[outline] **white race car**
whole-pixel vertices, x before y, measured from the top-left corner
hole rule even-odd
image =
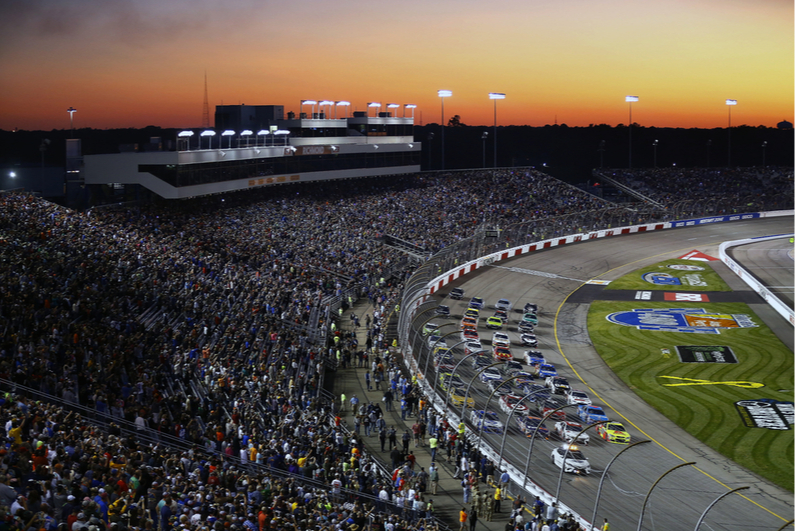
[[[571,389],[566,395],[567,399],[567,403],[572,404],[578,404],[591,405],[592,401],[584,391],[575,389]]]
[[[470,414],[470,420],[475,425],[475,429],[480,429],[482,423],[482,429],[484,433],[502,433],[505,425],[499,420],[498,416],[495,412],[491,411],[484,412],[484,410],[473,410]]]
[[[590,463],[576,445],[565,444],[552,450],[551,457],[552,461],[557,467],[562,468],[564,472],[578,474],[588,475],[591,471]]]
[[[564,421],[555,422],[555,433],[560,439],[567,443],[575,442],[573,438],[577,437],[576,444],[588,445],[590,438],[587,433],[582,433],[578,436],[576,435],[583,430],[583,426],[580,423]]]
[[[516,414],[527,414],[529,409],[525,402],[521,402],[522,398],[523,397],[511,394],[507,394],[500,396],[499,401],[500,407],[504,412],[509,414],[513,409],[517,409]]]

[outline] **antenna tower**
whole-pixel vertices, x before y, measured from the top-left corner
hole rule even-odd
[[[209,104],[208,100],[207,79],[206,71],[205,70],[204,83],[204,99],[203,103],[202,124],[202,128],[210,128]]]

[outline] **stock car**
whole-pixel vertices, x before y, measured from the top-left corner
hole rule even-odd
[[[549,437],[549,431],[543,422],[541,418],[534,416],[523,416],[517,418],[517,423],[521,431],[528,437],[532,437],[535,431],[537,430],[538,434],[546,439]]]
[[[499,419],[498,415],[494,411],[475,410],[470,411],[470,421],[475,425],[475,429],[481,429],[485,433],[503,433],[504,425]]]
[[[507,394],[500,396],[499,401],[500,407],[504,412],[509,414],[512,410],[516,409],[516,413],[521,414],[526,414],[529,409],[525,402],[520,400],[523,397],[511,394]]]
[[[583,423],[590,424],[596,422],[609,420],[605,414],[601,407],[593,405],[580,405],[578,408],[578,416]]]
[[[537,304],[533,303],[526,303],[523,308],[523,313],[537,313],[538,308]]]
[[[477,296],[471,298],[469,304],[470,307],[478,309],[482,308],[484,306],[484,302],[482,298]]]
[[[439,329],[440,325],[439,325],[435,323],[427,322],[423,327],[423,335],[430,335],[434,333]]]
[[[564,472],[577,474],[588,475],[591,471],[590,463],[576,445],[566,444],[560,447],[554,448],[551,455],[552,461],[558,468],[562,468]]]
[[[512,308],[512,302],[507,299],[499,299],[495,304],[495,308],[499,310],[510,311]]]
[[[476,370],[489,366],[493,363],[492,357],[484,353],[485,354],[480,354],[473,356],[471,364],[473,369]]]
[[[460,300],[462,299],[465,292],[464,289],[460,288],[461,287],[457,287],[452,289],[449,295],[450,298],[454,300]]]
[[[534,393],[527,399],[533,402],[542,402],[542,403],[551,397],[549,390],[545,387],[541,385],[532,383],[534,384],[529,384],[523,385],[521,389],[526,394]]]
[[[623,425],[619,422],[612,421],[607,423],[596,426],[597,434],[605,440],[609,442],[623,444],[629,444],[630,440],[630,434],[625,429]]]
[[[427,342],[429,348],[434,348],[439,345],[446,345],[446,340],[437,334],[433,334],[428,337]]]
[[[537,375],[542,378],[546,378],[554,376],[557,376],[557,371],[553,364],[545,363],[537,366]]]
[[[495,380],[502,379],[502,374],[497,367],[490,367],[481,371],[478,377],[481,382],[487,382],[491,380]]]
[[[524,353],[524,358],[527,364],[532,366],[537,365],[545,364],[546,361],[541,351],[535,350],[526,350]]]
[[[561,440],[568,443],[573,443],[576,436],[576,444],[588,445],[590,438],[587,433],[580,433],[583,429],[582,424],[576,422],[560,421],[555,423],[555,433]]]
[[[548,418],[560,420],[565,420],[566,414],[564,410],[553,411],[567,404],[560,399],[553,396],[544,401],[542,407],[539,409],[542,416],[546,417],[546,415],[552,413]]]
[[[502,371],[509,376],[514,376],[518,372],[523,371],[523,365],[519,362],[515,360],[510,360],[502,367]]]
[[[510,347],[510,339],[508,335],[502,332],[495,332],[492,337],[492,345],[502,345],[506,347]]]
[[[464,403],[464,396],[465,390],[458,388],[454,388],[450,391],[449,398],[450,404],[456,407],[461,407]],[[475,408],[475,400],[470,396],[466,396],[466,407],[471,408]]]
[[[585,392],[581,390],[571,389],[567,394],[567,401],[569,404],[588,405],[592,404],[591,400]]]
[[[450,387],[457,388],[465,387],[465,383],[461,378],[459,374],[453,374],[449,372],[439,374],[439,379],[442,390],[447,391]]]
[[[479,340],[479,335],[476,329],[468,327],[463,329],[461,334],[462,340],[466,341],[470,341]]]
[[[435,311],[437,315],[444,316],[449,316],[450,314],[450,310],[449,306],[445,305],[438,305]]]
[[[535,331],[535,327],[536,326],[531,323],[523,321],[518,322],[518,331],[522,333],[534,333]]]
[[[494,316],[502,319],[504,323],[507,323],[508,319],[508,312],[504,310],[500,309],[496,309],[494,313]]]
[[[464,347],[465,355],[469,355],[478,352],[483,352],[484,350],[479,340],[475,341],[467,341]]]
[[[546,378],[545,383],[550,390],[553,394],[562,394],[566,395],[571,388],[566,378],[558,376]]]
[[[503,380],[492,380],[487,383],[488,390],[493,393],[497,396],[501,396],[505,394],[511,394],[513,391],[513,387],[511,383]]]
[[[486,328],[493,330],[501,330],[503,326],[503,319],[499,317],[495,316],[490,316],[486,321]]]
[[[527,322],[533,325],[537,325],[538,321],[537,314],[533,313],[525,313],[522,318],[521,321],[523,322]]]
[[[522,345],[533,347],[536,347],[538,344],[537,336],[532,333],[521,333],[520,338]]]
[[[470,317],[476,319],[479,317],[479,309],[477,308],[472,307],[468,307],[464,314],[465,317]]]
[[[513,358],[512,352],[510,348],[499,345],[493,348],[493,354],[495,361],[501,361],[512,360]]]
[[[452,354],[448,352],[437,356],[434,359],[434,365],[438,370],[447,372],[452,371],[456,364],[456,362]]]

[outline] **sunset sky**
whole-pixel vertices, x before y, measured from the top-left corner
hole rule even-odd
[[[732,125],[774,125],[784,119],[793,121],[794,38],[793,0],[452,0],[297,0],[278,2],[267,0],[7,0],[0,3],[0,129],[68,129],[68,107],[76,108],[75,127],[200,127],[206,70],[211,118],[217,104],[281,105],[298,113],[300,99],[350,100],[353,110],[366,110],[367,101],[417,103],[416,123],[439,123],[441,110],[437,89],[451,89],[453,96],[445,99],[445,119],[457,113],[466,125],[493,125],[493,104],[487,93],[502,92],[508,96],[497,104],[498,124],[542,126],[556,122],[576,126],[604,123],[612,125],[628,122],[627,94],[641,98],[632,107],[633,121],[647,127],[726,127],[728,118],[727,97],[739,101],[732,109]]]

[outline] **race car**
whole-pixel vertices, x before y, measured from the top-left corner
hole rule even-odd
[[[479,316],[479,308],[469,307],[464,313],[464,317],[469,317],[477,319]]]
[[[495,308],[499,310],[510,311],[512,307],[512,303],[509,300],[505,299],[500,299],[495,303]]]
[[[524,333],[534,333],[535,329],[535,325],[531,323],[523,321],[520,321],[518,325],[518,331]]]
[[[495,316],[491,316],[486,321],[486,328],[494,330],[501,330],[503,326],[503,322],[502,318]]]
[[[566,394],[567,399],[567,403],[572,404],[579,404],[588,405],[593,404],[591,400],[585,392],[581,390],[572,389]]]
[[[508,335],[502,332],[495,332],[492,337],[492,345],[502,345],[506,347],[510,347],[510,339]]]
[[[520,336],[521,343],[526,346],[534,347],[538,345],[538,341],[536,335],[532,333],[522,333]]]
[[[623,444],[629,444],[630,440],[630,434],[627,432],[622,424],[618,422],[609,422],[607,423],[598,425],[596,428],[598,434],[605,440],[609,442]]]
[[[542,378],[545,378],[553,376],[557,376],[556,368],[551,364],[545,363],[537,366],[537,375]]]
[[[463,341],[479,340],[479,334],[475,329],[467,327],[462,331],[461,336]]]
[[[538,321],[537,314],[533,313],[525,313],[522,318],[521,321],[523,322],[527,322],[533,325],[537,325]]]
[[[499,403],[501,408],[504,412],[509,413],[516,408],[516,414],[526,414],[529,409],[525,402],[526,401],[521,401],[522,397],[511,394],[504,394],[499,399]]]
[[[449,372],[439,374],[440,385],[443,391],[447,391],[451,387],[460,388],[465,387],[465,383],[457,373],[453,374]]]
[[[493,349],[493,354],[495,361],[502,361],[509,360],[513,359],[512,351],[508,348],[500,345]]]
[[[545,401],[540,409],[542,416],[546,416],[551,413],[549,418],[554,419],[561,420],[565,420],[566,416],[565,411],[557,409],[567,404],[558,398],[553,396]]]
[[[521,431],[528,437],[532,437],[537,429],[537,437],[549,438],[549,431],[540,418],[535,416],[522,416],[517,419],[517,423]]]
[[[449,400],[452,405],[456,407],[461,407],[464,402],[464,390],[460,388],[453,388],[450,392],[449,396]],[[466,399],[466,407],[471,408],[475,408],[475,403],[474,399],[469,395]]]
[[[469,341],[465,344],[464,349],[465,355],[469,355],[478,352],[482,352],[483,348],[479,340],[477,341]]]
[[[439,328],[441,326],[435,323],[429,323],[431,322],[425,324],[423,327],[423,335],[430,335],[437,331]]]
[[[538,384],[526,384],[521,387],[521,390],[526,394],[533,394],[527,399],[533,402],[543,402],[550,398],[550,394],[549,390],[545,387]]]
[[[473,356],[471,364],[473,369],[476,370],[489,366],[493,363],[493,358],[487,354],[485,353]]]
[[[462,299],[465,292],[462,288],[458,287],[452,289],[449,295],[450,298],[456,300],[460,300]]]
[[[508,321],[508,312],[504,310],[500,309],[496,309],[494,315],[494,316],[502,318],[504,323]]]
[[[583,423],[590,424],[596,422],[609,420],[605,414],[601,407],[593,405],[580,405],[578,408],[578,416]]]
[[[576,436],[576,444],[587,445],[589,442],[590,438],[587,433],[582,433],[583,427],[580,423],[564,421],[560,421],[555,423],[555,432],[558,437],[565,442],[569,443],[574,442]]]
[[[567,444],[553,449],[551,456],[552,461],[558,468],[562,468],[564,472],[577,474],[588,475],[591,471],[590,463],[576,445]]]
[[[443,345],[446,346],[446,340],[440,336],[436,334],[432,334],[427,338],[427,343],[430,348],[434,348],[439,345]]]
[[[503,433],[504,425],[499,419],[498,415],[494,411],[475,410],[470,411],[470,421],[475,425],[475,429],[481,429],[485,433]]]
[[[450,371],[454,368],[456,363],[454,359],[452,354],[445,353],[441,355],[434,358],[434,367],[441,371]]]
[[[525,350],[524,355],[525,362],[529,365],[540,365],[546,363],[546,361],[543,355],[540,351],[536,350]]]
[[[533,303],[526,303],[523,308],[523,313],[537,313],[538,308],[537,304]]]
[[[460,325],[462,329],[468,327],[470,327],[477,328],[478,324],[478,318],[474,317],[465,316],[461,321]]]
[[[478,377],[481,382],[487,382],[493,380],[502,379],[502,375],[500,371],[495,367],[490,367],[481,371]]]
[[[480,309],[484,306],[484,302],[482,298],[480,297],[472,297],[469,302],[469,306],[473,308]]]
[[[546,378],[545,383],[550,390],[553,394],[566,394],[570,390],[570,386],[566,378],[558,376]]]
[[[514,376],[518,372],[523,371],[523,365],[519,362],[515,360],[511,360],[506,362],[506,364],[502,367],[502,371],[509,376]]]
[[[488,390],[493,393],[497,396],[501,396],[505,394],[511,394],[513,390],[512,384],[503,380],[492,380],[487,383]]]
[[[450,310],[449,306],[443,305],[439,305],[436,309],[436,314],[442,316],[449,316],[450,314]]]

